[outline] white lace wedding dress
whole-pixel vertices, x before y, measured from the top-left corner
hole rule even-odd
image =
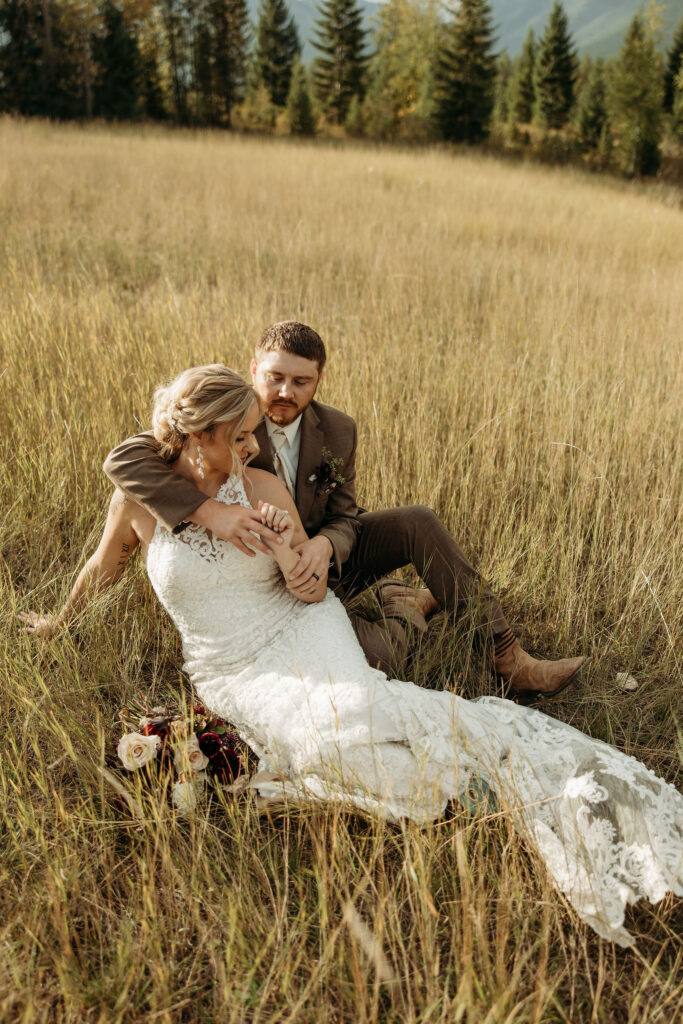
[[[305,605],[287,593],[274,560],[259,553],[252,559],[193,525],[176,536],[157,526],[148,554],[147,567],[153,587],[182,635],[187,671],[201,701],[228,720],[261,759],[260,768],[282,773],[288,793],[325,800],[341,800],[394,821],[403,817],[426,823],[442,814],[449,799],[466,794],[473,779],[482,780],[541,853],[551,877],[582,918],[602,936],[626,946],[634,941],[623,925],[625,905],[645,897],[656,903],[669,890],[683,896],[683,796],[636,760],[541,713],[492,696],[472,701],[391,679],[368,666],[342,604],[330,591],[321,604]],[[222,502],[249,505],[241,478],[231,476],[217,495]]]

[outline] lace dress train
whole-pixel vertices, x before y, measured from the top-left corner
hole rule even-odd
[[[465,797],[474,781],[486,783],[522,833],[537,847],[554,882],[595,932],[626,947],[634,941],[623,925],[625,906],[643,897],[657,903],[668,890],[683,896],[683,796],[635,759],[537,711],[492,697],[472,701],[389,678],[368,666],[343,606],[330,592],[321,604],[305,605],[284,590],[277,565],[264,554],[249,559],[230,545],[210,538],[202,528],[193,526],[174,536],[158,526],[149,548],[147,567],[153,587],[181,633],[187,671],[202,702],[229,720],[260,758],[260,767],[282,774],[287,792],[308,798],[343,801],[394,821],[406,817],[423,824],[440,816],[451,798]],[[231,476],[219,493],[220,501],[249,505],[241,478]],[[272,793],[278,784],[267,783],[262,791]]]

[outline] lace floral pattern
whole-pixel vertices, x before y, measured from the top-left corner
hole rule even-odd
[[[261,758],[261,768],[283,773],[287,782],[263,784],[262,793],[286,792],[326,800],[342,800],[395,821],[405,816],[424,823],[442,814],[448,800],[465,794],[474,778],[487,785],[524,835],[537,847],[555,884],[565,893],[579,915],[604,937],[628,946],[633,941],[623,925],[625,906],[643,897],[657,902],[669,889],[683,896],[683,797],[639,762],[535,710],[491,697],[469,702],[448,693],[423,690],[410,683],[391,680],[368,666],[343,607],[330,592],[321,604],[303,605],[284,589],[275,561],[261,553],[250,559],[231,545],[209,537],[201,527],[192,527],[176,537],[157,527],[148,553],[148,570],[153,586],[182,634],[187,670],[202,701],[230,721]],[[242,480],[232,476],[217,495],[222,502],[249,505]]]
[[[231,545],[214,538],[210,531],[196,524],[190,523],[185,526],[181,533],[173,535],[181,542],[189,546],[191,550],[206,561],[215,564],[222,563],[225,559],[230,557]],[[242,481],[237,476],[231,476],[219,489],[215,499],[230,505],[237,504],[250,507]],[[158,524],[157,531],[162,528]]]

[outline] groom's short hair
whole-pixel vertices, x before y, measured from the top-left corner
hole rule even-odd
[[[255,347],[255,354],[257,358],[266,352],[275,351],[284,351],[311,360],[317,361],[319,370],[322,371],[326,361],[326,352],[324,343],[318,333],[308,326],[302,323],[294,321],[283,321],[275,324],[266,329]]]

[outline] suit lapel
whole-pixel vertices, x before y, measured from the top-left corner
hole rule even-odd
[[[275,473],[272,456],[272,451],[265,423],[263,420],[257,427],[254,433],[255,438],[259,446],[259,454],[254,458],[250,464],[255,468],[267,471],[271,473]]]
[[[319,426],[319,418],[310,405],[303,413],[301,429],[299,459],[296,482],[296,503],[302,522],[306,526],[307,518],[314,500],[316,492],[316,481],[310,482],[309,478],[321,462],[324,442],[324,435]]]

